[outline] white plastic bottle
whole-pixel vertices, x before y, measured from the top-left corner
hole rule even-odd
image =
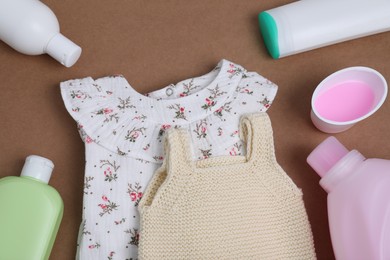
[[[275,59],[340,42],[383,32],[390,30],[390,0],[302,0],[259,13],[259,22],[264,41],[268,50],[271,55]]]
[[[54,13],[44,4],[37,0],[0,0],[0,39],[16,50],[24,54],[33,55],[48,54],[65,66],[70,67],[75,64],[81,54],[81,48],[60,33],[59,23]]]

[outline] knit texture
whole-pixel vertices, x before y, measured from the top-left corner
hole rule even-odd
[[[179,129],[170,130],[166,137],[166,158],[148,186],[139,206],[141,217],[139,253],[139,259],[297,259],[316,259],[311,230],[302,198],[302,193],[278,164],[275,157],[271,123],[266,113],[258,113],[242,117],[240,135],[247,145],[247,156],[221,156],[195,162],[191,160],[191,150],[189,146],[187,130]]]

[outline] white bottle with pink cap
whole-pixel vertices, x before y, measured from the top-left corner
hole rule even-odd
[[[334,137],[329,137],[324,141],[308,156],[307,161],[312,168],[321,176],[320,184],[328,194],[328,216],[332,243],[335,255],[338,260],[345,260],[390,259],[390,160],[378,159],[366,159],[362,154],[355,150],[349,151]]]

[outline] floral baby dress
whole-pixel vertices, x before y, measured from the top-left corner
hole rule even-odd
[[[243,67],[226,60],[221,60],[213,70],[205,75],[188,79],[145,95],[138,93],[123,76],[109,76],[95,80],[90,77],[61,82],[61,93],[66,107],[71,116],[77,121],[79,132],[85,144],[85,171],[82,219],[79,233],[77,259],[121,259],[125,260],[136,259],[139,239],[139,217],[137,208],[147,184],[164,159],[162,140],[165,131],[171,128],[185,128],[191,135],[190,141],[193,148],[193,159],[197,160],[220,155],[238,155],[245,153],[242,142],[239,137],[239,119],[242,114],[265,111],[269,108],[277,92],[277,86],[255,72],[247,72]]]

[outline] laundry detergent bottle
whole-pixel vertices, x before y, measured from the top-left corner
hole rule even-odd
[[[54,165],[50,160],[39,156],[32,155],[27,157],[20,177],[12,176],[0,179],[0,259],[9,260],[44,260],[49,259],[50,254],[63,214],[63,202],[58,192],[52,187],[48,185]]]
[[[320,184],[328,194],[328,209],[329,225],[333,248],[337,260],[381,260],[390,259],[390,161],[382,159],[366,159],[362,154],[355,150],[349,151],[334,137],[329,137],[313,150],[306,160],[309,164],[321,177]]]

